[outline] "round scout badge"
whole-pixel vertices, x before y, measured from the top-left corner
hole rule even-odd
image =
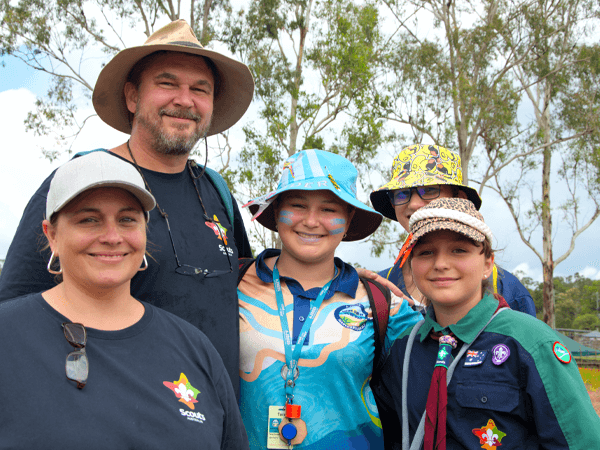
[[[553,345],[553,352],[557,359],[561,362],[565,364],[566,364],[570,363],[572,358],[570,353],[567,348],[562,345],[559,341],[556,341]]]

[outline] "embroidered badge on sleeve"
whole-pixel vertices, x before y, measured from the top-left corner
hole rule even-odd
[[[566,364],[570,363],[572,358],[570,353],[567,348],[562,345],[559,341],[556,341],[553,345],[553,352],[557,359],[561,362],[565,364]]]
[[[473,434],[479,438],[481,446],[481,448],[488,450],[493,450],[497,448],[502,445],[500,442],[507,435],[499,430],[498,430],[493,420],[489,419],[487,425],[481,428],[472,430]]]

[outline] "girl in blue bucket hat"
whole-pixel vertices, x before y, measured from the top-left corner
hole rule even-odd
[[[354,268],[335,257],[335,251],[342,240],[353,241],[365,238],[375,231],[382,219],[381,215],[356,199],[356,168],[346,159],[333,153],[317,150],[304,150],[285,160],[280,182],[276,190],[246,204],[256,220],[268,229],[279,232],[283,249],[267,249],[242,270],[243,275],[238,287],[241,349],[240,366],[241,388],[241,411],[252,449],[357,449],[383,449],[381,424],[369,385],[380,329],[373,317],[373,283],[359,283],[359,276]],[[385,343],[391,342],[420,317],[406,302],[392,295]],[[389,292],[380,286],[375,287],[382,292],[389,296]]]

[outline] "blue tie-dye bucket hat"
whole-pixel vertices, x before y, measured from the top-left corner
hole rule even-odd
[[[287,159],[283,165],[282,175],[276,190],[248,202],[244,207],[248,207],[253,216],[251,220],[257,220],[260,224],[273,231],[277,230],[272,203],[280,193],[295,190],[309,191],[324,190],[330,191],[343,201],[353,206],[355,211],[344,241],[353,241],[362,239],[372,234],[378,227],[382,220],[382,215],[356,199],[356,189],[357,171],[353,164],[342,156],[329,152],[311,149],[298,152]]]

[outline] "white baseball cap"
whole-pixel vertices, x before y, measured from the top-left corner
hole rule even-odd
[[[155,208],[156,202],[152,194],[146,190],[143,178],[133,165],[105,151],[95,151],[75,158],[58,168],[51,182],[46,204],[46,217],[49,221],[53,214],[59,211],[78,195],[90,189],[102,187],[115,187],[125,189],[137,198],[140,202],[146,215],[146,220],[150,220],[148,212]]]

